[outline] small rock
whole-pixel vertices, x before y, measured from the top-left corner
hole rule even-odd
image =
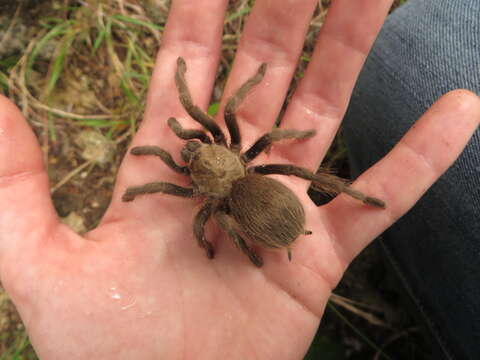
[[[84,219],[76,213],[75,212],[71,212],[68,216],[61,218],[61,222],[68,226],[78,234],[82,234],[86,232],[86,228],[84,224]]]
[[[81,156],[86,160],[92,161],[102,166],[106,164],[112,162],[115,150],[115,144],[111,141],[107,139],[100,133],[96,131],[92,130],[85,130],[78,134],[75,140],[76,144],[83,149]]]

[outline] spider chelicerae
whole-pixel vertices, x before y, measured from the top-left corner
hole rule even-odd
[[[343,192],[369,205],[384,208],[385,204],[382,200],[368,196],[349,187],[347,182],[326,172],[315,173],[307,169],[291,164],[269,164],[253,166],[248,166],[260,153],[268,149],[275,142],[285,139],[306,139],[316,135],[314,130],[275,129],[259,138],[250,148],[242,152],[241,136],[236,117],[236,110],[251,89],[263,79],[267,67],[265,63],[260,66],[256,74],[245,82],[228,100],[224,112],[224,118],[230,137],[228,145],[225,135],[213,118],[194,104],[185,79],[186,64],[183,58],[178,57],[175,79],[181,102],[188,114],[207,130],[184,129],[175,118],[168,119],[168,125],[178,137],[187,141],[180,154],[186,166],[178,165],[167,151],[157,146],[141,146],[131,149],[131,155],[156,155],[175,172],[191,177],[191,187],[187,188],[166,182],[155,182],[128,188],[122,197],[122,201],[131,201],[140,194],[162,193],[187,198],[203,197],[205,201],[194,219],[193,233],[200,247],[204,249],[208,258],[214,258],[214,248],[205,236],[204,227],[209,218],[213,217],[219,225],[248,257],[253,264],[259,267],[263,266],[263,260],[245,240],[266,247],[287,249],[289,261],[291,259],[291,244],[302,234],[308,235],[312,232],[305,229],[305,215],[304,208],[295,194],[287,187],[276,180],[263,175],[273,174],[292,175],[311,181],[314,188],[332,194]]]

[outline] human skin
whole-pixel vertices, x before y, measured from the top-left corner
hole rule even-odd
[[[342,194],[323,207],[316,207],[306,195],[306,181],[287,177],[277,177],[298,194],[306,210],[306,226],[314,235],[299,237],[293,249],[293,260],[289,263],[285,252],[259,249],[266,264],[259,270],[211,223],[206,233],[216,250],[216,259],[208,260],[193,238],[191,224],[200,202],[159,194],[141,197],[130,203],[122,203],[121,196],[127,187],[153,181],[167,181],[186,186],[189,179],[175,173],[156,158],[126,156],[119,171],[111,204],[99,226],[82,237],[60,223],[51,202],[48,181],[38,143],[19,110],[5,98],[0,97],[0,270],[1,280],[20,313],[37,354],[46,359],[301,359],[313,338],[332,290],[353,258],[378,235],[409,209],[457,157],[478,125],[480,117],[480,102],[477,96],[464,90],[457,90],[440,98],[386,156],[356,180],[352,187],[386,201],[387,209],[374,209]],[[287,162],[315,169],[325,153],[342,119],[355,81],[370,47],[391,5],[391,0],[336,0],[333,4],[306,73],[289,105],[282,124],[284,128],[315,129],[318,134],[315,138],[288,145],[276,145],[268,155],[261,155],[255,164]],[[174,0],[153,76],[143,123],[131,145],[157,145],[171,152],[177,159],[183,143],[168,130],[166,119],[176,116],[185,127],[196,127],[180,104],[174,82],[177,56],[183,56],[188,64],[187,79],[195,102],[203,108],[207,107],[219,60],[222,28],[227,0]],[[269,66],[265,78],[238,110],[244,147],[269,130],[279,112],[292,77],[316,0],[292,0],[282,2],[281,8],[275,0],[257,0],[244,32],[225,92],[226,98],[265,61]]]

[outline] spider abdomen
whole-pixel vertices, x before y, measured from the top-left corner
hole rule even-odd
[[[250,174],[233,182],[229,203],[229,207],[232,215],[240,227],[241,231],[251,240],[266,247],[281,248],[288,247],[300,234],[304,234],[305,216],[303,207],[296,195],[287,187],[278,181],[265,176],[254,174]]]

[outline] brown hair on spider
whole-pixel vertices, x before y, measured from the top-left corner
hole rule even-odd
[[[214,247],[204,236],[204,227],[209,218],[213,217],[219,225],[248,257],[253,264],[259,267],[263,266],[263,259],[246,243],[245,238],[255,244],[265,247],[287,249],[290,261],[292,244],[301,234],[312,234],[305,227],[305,214],[304,209],[298,198],[288,187],[277,181],[264,175],[273,174],[292,175],[311,181],[315,188],[333,194],[343,192],[369,205],[384,208],[384,201],[366,195],[349,187],[346,181],[326,173],[315,173],[307,169],[290,164],[272,164],[249,166],[250,162],[274,143],[283,139],[305,139],[316,135],[314,130],[276,129],[260,137],[248,150],[241,152],[241,137],[236,118],[236,110],[249,91],[263,79],[267,67],[265,63],[260,66],[256,74],[245,82],[228,101],[225,107],[224,116],[231,140],[229,145],[221,129],[210,116],[193,103],[185,78],[186,64],[183,58],[178,57],[175,79],[181,102],[188,114],[212,135],[213,141],[205,130],[185,129],[173,118],[168,119],[168,125],[178,137],[187,141],[181,153],[185,166],[177,165],[168,152],[157,146],[143,146],[132,148],[131,155],[156,155],[173,170],[192,179],[192,187],[188,188],[165,182],[156,182],[128,188],[122,197],[122,201],[132,201],[138,195],[158,192],[188,198],[201,197],[205,199],[204,203],[194,219],[193,232],[199,246],[205,250],[208,258],[214,258]]]

